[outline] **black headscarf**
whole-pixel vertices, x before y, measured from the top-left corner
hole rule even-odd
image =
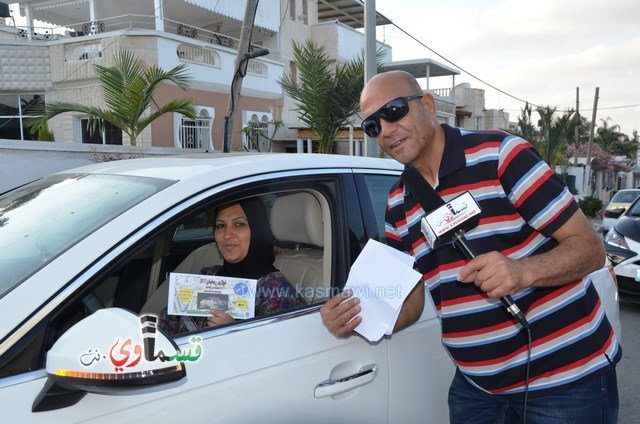
[[[250,231],[250,243],[247,255],[244,259],[236,263],[229,263],[225,260],[221,268],[218,270],[217,275],[224,276],[258,279],[270,273],[277,271],[273,264],[275,260],[274,247],[274,243],[275,239],[271,230],[270,224],[266,208],[263,202],[257,197],[252,197],[237,202],[241,207],[246,215]]]

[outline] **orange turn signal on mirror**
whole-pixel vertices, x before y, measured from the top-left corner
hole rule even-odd
[[[59,377],[81,379],[91,380],[112,381],[138,380],[153,377],[157,377],[165,374],[183,371],[184,367],[182,363],[180,363],[174,366],[155,370],[150,370],[127,373],[96,373],[80,371],[75,371],[63,369],[57,369],[55,375]]]

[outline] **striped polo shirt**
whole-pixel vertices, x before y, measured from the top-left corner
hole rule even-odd
[[[578,206],[570,192],[530,144],[521,138],[499,131],[466,132],[443,124],[446,140],[436,190],[445,202],[468,190],[474,197],[482,210],[477,228],[466,233],[466,238],[479,254],[496,250],[509,258],[517,259],[549,251],[558,244],[551,236],[577,211]],[[463,374],[470,383],[489,393],[520,396],[524,392],[528,349],[526,331],[508,312],[498,299],[490,299],[476,285],[457,282],[456,275],[467,261],[450,242],[432,249],[420,231],[420,220],[426,213],[400,179],[390,190],[386,214],[386,236],[388,245],[413,255],[441,319],[443,342]],[[531,288],[515,293],[512,297],[527,318],[532,336],[532,347],[529,391],[531,396],[553,393],[604,373],[621,358],[621,350],[595,288],[588,277],[557,287]]]

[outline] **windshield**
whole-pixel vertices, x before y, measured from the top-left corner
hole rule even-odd
[[[613,198],[611,202],[614,203],[631,203],[640,195],[640,191],[619,191]]]
[[[66,250],[115,217],[142,201],[172,184],[172,181],[119,175],[99,175],[61,174],[48,177],[3,194],[0,198],[0,297]]]
[[[640,202],[634,202],[630,207],[626,215],[635,217],[640,216]]]

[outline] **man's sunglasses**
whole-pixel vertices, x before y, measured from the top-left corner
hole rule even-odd
[[[409,106],[408,102],[411,100],[423,97],[423,94],[409,96],[399,97],[390,101],[384,105],[374,113],[362,121],[361,127],[367,136],[374,138],[378,136],[381,130],[380,117],[391,124],[398,121],[407,115],[409,111]]]

